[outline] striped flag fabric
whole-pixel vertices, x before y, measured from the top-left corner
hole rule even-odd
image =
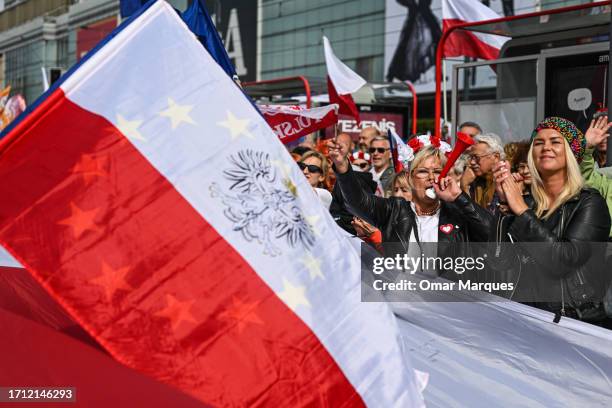
[[[450,35],[445,44],[444,56],[449,57],[460,56],[464,56],[489,60],[498,58],[500,50],[505,43],[509,38],[502,36],[473,32],[462,30],[457,30]],[[502,17],[483,4],[478,0],[443,0],[442,5],[443,31],[446,31],[453,26],[473,22],[495,19]]]
[[[422,406],[423,402],[410,362],[403,357],[397,324],[386,303],[361,303],[360,262],[358,252],[347,242],[275,134],[248,99],[207,52],[168,3],[161,0],[147,4],[140,15],[119,27],[98,49],[88,55],[36,104],[35,108],[0,138],[0,243],[24,267],[88,334],[118,361],[139,372],[178,389],[201,402],[217,406]]]

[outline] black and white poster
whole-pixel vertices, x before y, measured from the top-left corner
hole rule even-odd
[[[258,8],[259,0],[205,0],[206,7],[223,41],[228,54],[234,65],[241,81],[255,81],[257,76],[257,49],[258,43],[257,39],[258,33]]]
[[[410,81],[415,85],[417,92],[433,92],[435,88],[435,62],[436,49],[442,33],[442,0],[386,0],[385,21],[385,80],[390,81]],[[535,10],[535,0],[481,0],[484,4],[488,6],[501,16],[506,16],[531,12]],[[471,84],[471,88],[487,87],[495,83],[495,75],[488,67],[481,67],[476,70],[475,83]],[[447,75],[450,80],[453,64],[465,62],[460,58],[455,58],[454,61],[446,61]]]

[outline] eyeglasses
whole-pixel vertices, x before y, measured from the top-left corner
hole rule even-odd
[[[309,172],[312,173],[322,173],[323,171],[321,167],[314,165],[308,165],[302,162],[299,162],[298,165],[301,170],[308,169]]]
[[[362,162],[360,163],[355,163],[356,165],[362,169],[364,169],[368,167],[369,165],[370,164],[366,162]]]
[[[414,177],[418,179],[426,179],[430,177],[439,177],[441,173],[442,169],[438,168],[434,169],[421,168],[417,168],[413,170]]]
[[[473,161],[476,163],[480,163],[480,160],[484,157],[492,155],[494,153],[485,153],[487,154],[477,155],[476,154],[470,155],[468,157],[468,162]]]
[[[385,153],[387,150],[391,150],[388,148],[378,148],[370,147],[368,150],[368,152],[371,154],[375,154],[373,153],[377,152],[381,154]]]
[[[517,166],[517,171],[523,172],[522,171],[528,170],[528,165],[524,163],[522,163]]]

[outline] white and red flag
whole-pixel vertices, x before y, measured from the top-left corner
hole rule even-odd
[[[285,144],[289,143],[296,140],[301,137],[333,125],[337,123],[338,119],[338,104],[332,104],[325,106],[307,109],[296,105],[260,105],[258,106],[271,128],[276,132],[280,140]]]
[[[0,140],[0,242],[92,338],[121,363],[214,406],[421,406],[422,402],[412,367],[403,356],[396,322],[386,303],[362,303],[359,253],[348,244],[272,129],[190,31],[167,1],[151,2],[92,53]]]
[[[328,91],[330,103],[339,105],[339,113],[351,116],[359,123],[359,112],[351,94],[354,93],[366,84],[366,80],[353,71],[338,58],[334,54],[329,41],[327,37],[323,36],[324,52],[327,71],[327,77]]]
[[[509,38],[502,36],[462,30],[455,30],[446,41],[444,51],[444,57],[464,56],[483,59],[494,59],[498,58],[499,52],[503,45]],[[454,26],[467,23],[495,19],[502,17],[483,4],[478,0],[442,0],[443,31],[445,31]]]

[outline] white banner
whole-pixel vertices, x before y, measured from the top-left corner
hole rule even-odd
[[[547,407],[612,407],[612,331],[568,318],[562,318],[558,324],[552,322],[554,314],[513,302],[489,303],[405,303],[394,303],[406,352],[416,369],[429,374],[429,382],[423,393],[428,407],[489,407],[512,406]]]

